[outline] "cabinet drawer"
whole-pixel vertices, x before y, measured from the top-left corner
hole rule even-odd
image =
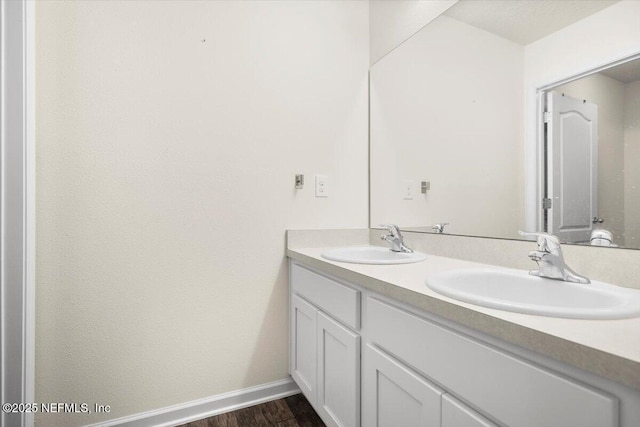
[[[367,329],[371,340],[475,407],[482,408],[489,416],[510,427],[565,427],[569,426],[592,427],[613,427],[618,425],[618,399],[607,394],[571,380],[507,353],[375,299],[367,298]]]
[[[360,328],[360,291],[348,287],[326,277],[311,271],[292,262],[290,272],[291,276],[290,281],[292,291],[301,296],[333,317],[356,330]]]

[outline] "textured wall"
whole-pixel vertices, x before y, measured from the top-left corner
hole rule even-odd
[[[524,224],[523,167],[523,47],[517,44],[446,16],[441,16],[371,67],[370,100],[371,124],[371,224],[396,223],[404,227],[423,227],[442,222],[452,223],[447,229],[452,233],[504,237],[514,237]],[[416,188],[413,200],[405,200],[401,190],[404,180],[414,181]],[[432,189],[421,195],[419,183],[423,180],[430,181]]]
[[[113,407],[109,415],[37,414],[38,425],[70,426],[123,416],[285,378],[287,374],[287,281],[284,256],[284,233],[287,228],[367,227],[367,120],[368,2],[295,2],[49,1],[37,3],[37,288],[36,401],[41,402],[98,402]],[[332,187],[329,199],[313,197],[313,173],[328,174]],[[294,173],[307,173],[306,189],[294,191]]]

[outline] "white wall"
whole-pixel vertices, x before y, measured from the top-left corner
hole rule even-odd
[[[537,114],[536,88],[552,84],[633,54],[640,52],[640,2],[633,0],[624,0],[526,46],[524,57],[524,76],[526,111],[526,177],[535,176],[537,169],[538,153],[536,149],[536,126]],[[536,194],[535,187],[536,181],[528,178],[526,182],[527,205],[526,212],[532,212],[538,208],[541,196]]]
[[[70,426],[123,416],[285,378],[287,374],[287,278],[284,251],[284,233],[287,228],[367,227],[367,132],[368,2],[183,2],[46,1],[37,3],[37,283],[36,402],[94,402],[112,405],[107,415],[37,414],[37,425]],[[327,174],[331,181],[330,198],[317,200],[313,195],[313,173]],[[305,189],[294,191],[294,173],[306,173]]]
[[[410,37],[457,2],[459,0],[372,0],[370,4],[370,63],[373,64]]]
[[[598,106],[598,216],[605,219],[605,223],[597,226],[613,232],[614,244],[625,245],[625,143],[624,139],[625,97],[625,85],[619,81],[602,74],[597,73],[553,89],[575,99],[584,99]]]
[[[624,120],[625,168],[625,229],[626,243],[629,247],[640,248],[640,81],[635,81],[625,85],[624,93],[625,95],[625,116]]]
[[[416,227],[450,221],[450,233],[512,237],[524,226],[523,201],[523,110],[523,46],[442,15],[373,66],[370,71],[371,153],[371,224],[396,223],[404,227]],[[403,200],[402,185],[404,180],[413,180],[419,188],[412,200]],[[420,180],[430,180],[431,188],[426,195],[420,194],[419,185]]]

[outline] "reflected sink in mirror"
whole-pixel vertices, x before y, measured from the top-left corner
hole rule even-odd
[[[461,301],[486,307],[521,313],[555,317],[586,319],[620,319],[640,316],[640,291],[621,287],[593,280],[590,284],[579,284],[531,276],[527,271],[507,269],[470,269],[450,271],[429,276],[426,281],[427,286],[438,293]]]
[[[376,264],[380,265],[399,264],[414,263],[422,261],[426,259],[426,255],[419,252],[395,252],[385,247],[367,246],[357,246],[355,247],[348,247],[333,249],[322,253],[321,256],[326,259],[333,261],[361,264]]]

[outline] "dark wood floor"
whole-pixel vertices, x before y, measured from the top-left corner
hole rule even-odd
[[[300,393],[296,395],[228,413],[227,413],[186,424],[179,427],[250,427],[254,426],[265,427],[277,426],[278,427],[325,427],[325,425],[306,399]]]

